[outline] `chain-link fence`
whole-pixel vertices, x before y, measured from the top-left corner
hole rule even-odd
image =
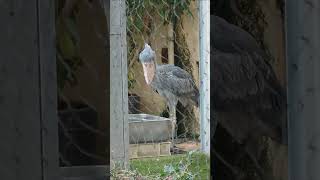
[[[143,48],[144,43],[148,43],[155,52],[157,64],[173,64],[188,72],[194,81],[195,85],[199,87],[198,67],[199,53],[199,25],[197,1],[188,0],[184,1],[126,0],[127,26],[128,88],[129,124],[129,156],[132,169],[148,179],[162,179],[180,176],[180,179],[207,179],[209,171],[209,165],[206,155],[195,153],[199,148],[199,109],[193,105],[186,107],[178,103],[176,110],[176,116],[177,122],[175,140],[175,148],[171,148],[172,126],[172,116],[170,118],[166,100],[151,88],[145,81],[142,65],[138,60],[139,54]],[[98,1],[78,1],[56,0],[57,64],[58,86],[59,142],[60,160],[60,166],[73,166],[106,165],[109,160],[109,126],[110,108],[108,96],[109,83],[108,83],[109,65],[106,60],[110,57],[105,44],[106,40],[105,35],[108,31],[104,10]],[[152,159],[145,160],[146,156]]]
[[[207,179],[208,171],[208,164],[206,159],[197,158],[190,164],[186,158],[186,162],[179,164],[183,156],[187,157],[186,153],[199,150],[200,145],[199,130],[199,109],[195,106],[184,106],[179,102],[176,107],[176,126],[170,123],[174,117],[170,114],[170,110],[168,106],[168,101],[161,95],[163,90],[152,89],[146,82],[143,66],[139,59],[139,55],[144,48],[145,43],[149,44],[155,52],[155,58],[156,62],[159,66],[165,64],[173,64],[188,72],[191,76],[198,89],[199,87],[199,34],[198,1],[186,0],[126,0],[127,28],[128,75],[129,127],[130,153],[129,155],[132,160],[133,167],[138,169],[142,166],[146,166],[142,174],[154,174],[154,171],[164,172],[168,174],[174,174],[173,171],[178,175],[177,171],[184,172],[191,166],[192,171],[188,172],[181,178],[186,178]],[[161,164],[163,160],[161,158],[156,160],[141,160],[141,158],[152,157],[160,158],[158,156],[167,156],[167,163]],[[162,75],[156,71],[156,79]],[[171,139],[174,135],[174,147]],[[174,133],[172,136],[172,127],[174,127]],[[175,169],[175,166],[181,167],[179,171],[179,168]],[[160,82],[158,85],[163,86]],[[184,154],[179,156],[176,154]]]
[[[280,96],[277,95],[278,102],[285,104],[286,100],[285,89],[286,89],[285,40],[283,9],[284,1],[271,0],[267,2],[254,0],[253,1],[241,0],[213,0],[211,8],[211,38],[211,45],[216,48],[216,51],[211,51],[214,64],[211,72],[213,77],[214,99],[214,114],[219,123],[212,142],[213,152],[212,156],[215,173],[214,176],[217,180],[222,178],[226,180],[241,179],[251,180],[268,179],[288,179],[287,168],[287,147],[284,141],[286,141],[286,107],[277,108],[273,103],[266,109],[268,103],[274,101],[272,95],[265,96],[266,89],[253,93],[246,88],[254,87],[247,83],[250,77],[241,78],[241,74],[245,72],[263,72],[261,76],[267,80],[260,81],[256,79],[257,75],[252,76],[254,80],[253,85],[261,89],[260,85],[262,81],[277,92]],[[234,95],[242,91],[247,92],[242,98],[239,96],[233,99],[233,93],[227,94],[228,100],[219,100],[220,95],[227,91],[231,86],[235,87]],[[241,67],[236,65],[238,55],[260,51],[259,56],[248,56],[241,59]],[[230,64],[234,65],[233,69],[221,67],[229,63],[224,58],[224,52],[230,56]],[[268,70],[274,78],[268,78],[269,73],[265,73],[258,63],[260,63],[268,65]],[[242,49],[233,51],[227,48],[228,45],[236,45]],[[278,140],[272,137],[270,129],[276,129]],[[262,123],[271,128],[267,131],[259,128]],[[246,63],[250,61],[254,62],[255,68]],[[227,76],[231,77],[233,84],[228,84],[229,81]],[[274,109],[271,113],[267,113],[269,108]],[[222,77],[222,83],[219,83],[219,77]],[[219,92],[220,87],[227,88]],[[228,32],[228,28],[233,30]],[[238,74],[238,69],[242,72]],[[249,117],[246,113],[250,112]],[[246,69],[242,71],[242,67]],[[263,134],[257,135],[262,132]]]
[[[58,95],[59,145],[59,154],[60,166],[64,167],[77,166],[100,165],[105,165],[109,164],[109,123],[108,125],[109,113],[108,94],[105,94],[109,88],[108,79],[109,66],[106,60],[109,56],[105,46],[106,41],[105,36],[108,32],[105,14],[101,4],[97,1],[55,0],[56,13],[56,50]]]
[[[148,43],[156,53],[156,60],[158,64],[174,64],[185,70],[191,74],[196,84],[198,84],[198,67],[199,51],[198,46],[199,37],[197,13],[196,3],[189,1],[166,1],[144,0],[137,0],[135,1],[126,1],[127,9],[127,32],[128,54],[128,76],[129,98],[129,112],[135,114],[146,113],[169,118],[169,115],[166,102],[161,96],[146,84],[144,77],[142,66],[138,59],[139,54],[143,49],[144,43]],[[178,138],[192,137],[193,139],[197,139],[197,135],[199,131],[198,115],[192,106],[187,109],[179,104],[177,108],[178,134]]]

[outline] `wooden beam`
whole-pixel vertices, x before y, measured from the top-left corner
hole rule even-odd
[[[109,171],[109,166],[104,166],[100,165],[102,166],[84,166],[66,167],[62,167],[60,170],[61,176],[63,180],[102,180],[107,179]]]
[[[110,7],[110,76],[110,161],[111,159],[110,165],[112,169],[116,164],[122,165],[127,168],[128,160],[128,149],[129,145],[128,130],[128,99],[127,76],[127,56],[126,33],[126,13],[125,0],[111,0],[109,4],[104,7]],[[105,0],[104,2],[106,5],[109,1]]]
[[[54,1],[48,0],[38,0],[38,24],[39,42],[38,42],[40,77],[40,111],[41,115],[40,117],[41,133],[42,155],[41,159],[42,163],[43,180],[57,180],[59,175],[59,165],[58,132],[57,100],[57,82],[56,71],[55,30],[55,6]]]
[[[0,31],[0,46],[1,50],[0,71],[0,130],[1,143],[0,152],[0,169],[1,179],[6,179],[19,180],[23,179],[42,180],[41,148],[40,127],[40,106],[39,65],[39,60],[38,21],[37,0],[21,1],[3,0],[0,4],[0,20],[2,23],[2,27]]]

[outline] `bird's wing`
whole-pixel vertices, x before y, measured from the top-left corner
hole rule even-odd
[[[271,65],[266,61],[269,57],[259,46],[255,39],[249,33],[238,27],[229,23],[223,19],[216,16],[211,16],[211,36],[213,37],[211,40],[211,56],[213,69],[210,74],[213,81],[212,86],[213,107],[216,112],[238,112],[251,114],[266,125],[278,129],[282,127],[283,117],[285,113],[286,98],[285,93],[280,84],[275,74]],[[258,125],[258,121],[254,121],[253,124]],[[239,118],[231,121],[238,122]],[[240,121],[239,123],[244,123]]]
[[[211,43],[215,49],[226,52],[231,53],[238,53],[239,51],[243,51],[252,53],[253,52],[257,53],[261,56],[266,56],[264,52],[261,49],[256,41],[253,36],[244,30],[239,27],[228,22],[222,18],[221,18],[217,16],[211,15],[211,21],[210,25],[212,30],[210,33],[211,33]]]
[[[248,54],[234,54],[215,51],[210,54],[213,61],[213,70],[211,77],[213,81],[213,96],[215,108],[232,108],[230,107],[238,108],[242,107],[246,109],[265,110],[269,110],[276,109],[283,106],[284,95],[281,87],[271,67],[259,56],[252,56]]]
[[[172,65],[161,65],[157,67],[159,81],[161,81],[162,86],[169,91],[174,94],[178,96],[182,96],[195,94],[199,92],[195,84],[191,75],[186,71],[176,66]]]

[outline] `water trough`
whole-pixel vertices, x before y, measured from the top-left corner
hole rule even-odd
[[[172,128],[171,120],[168,118],[147,114],[129,114],[129,140],[130,144],[145,143],[150,143],[161,142],[170,141],[172,135],[171,134],[171,126]]]

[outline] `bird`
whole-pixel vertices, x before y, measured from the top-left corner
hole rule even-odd
[[[199,107],[199,91],[192,77],[188,72],[181,68],[172,64],[168,64],[158,65],[156,61],[156,57],[155,53],[152,49],[149,44],[145,43],[144,48],[139,54],[139,60],[141,63],[143,68],[143,72],[146,84],[148,85],[161,96],[165,99],[169,110],[170,119],[172,120],[172,149],[175,145],[174,140],[176,133],[176,106],[179,101],[184,107],[190,106],[194,106]]]
[[[238,0],[216,0],[212,2],[212,10],[216,12],[216,14],[223,14],[234,15],[243,19],[247,20],[243,14],[241,13],[240,8],[240,1]]]
[[[254,37],[241,28],[228,22],[224,19],[214,15],[210,15],[211,20],[210,24],[211,28],[211,37],[210,58],[213,62],[213,66],[210,78],[213,86],[211,96],[213,104],[212,110],[219,125],[227,131],[238,144],[243,145],[246,152],[256,166],[259,173],[262,177],[264,173],[257,159],[257,141],[263,137],[268,137],[281,144],[286,144],[286,136],[282,129],[285,127],[286,97],[285,91],[282,87],[271,65],[268,61],[268,57],[258,44]],[[213,123],[211,123],[211,128],[215,128]]]

